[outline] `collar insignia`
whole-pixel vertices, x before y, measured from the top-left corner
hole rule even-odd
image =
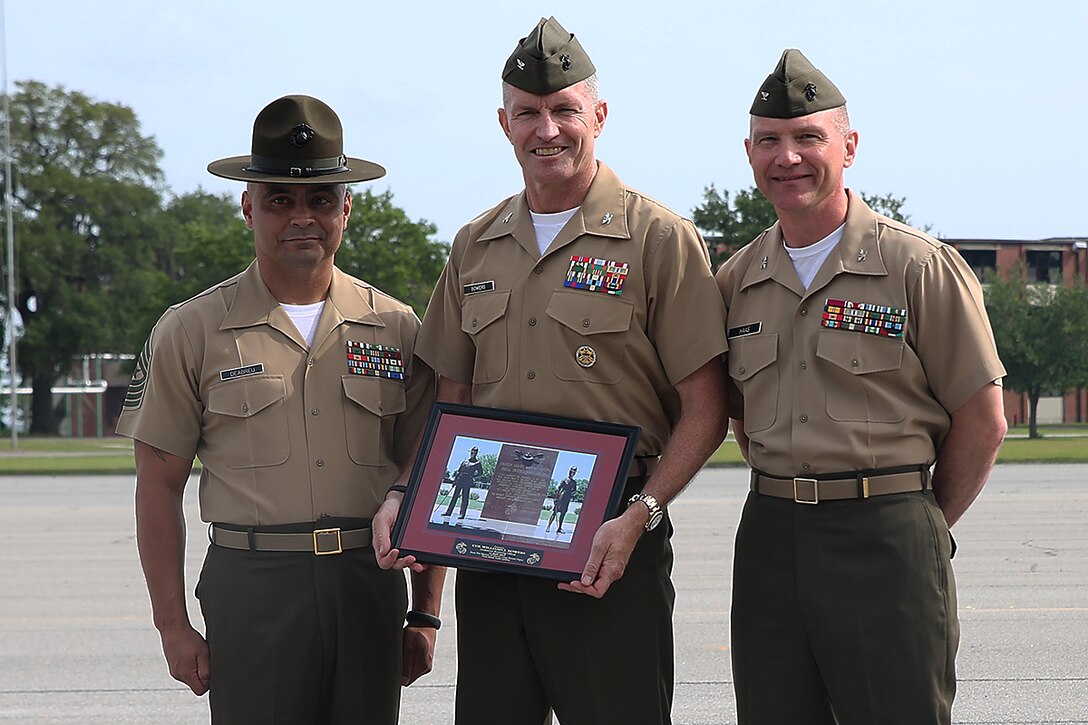
[[[762,261],[761,264],[761,269],[765,269],[768,267],[769,257],[765,256]]]
[[[601,225],[608,225],[612,222],[613,218],[613,214],[609,212],[604,214],[601,220]]]
[[[858,262],[862,262],[866,259],[867,255],[867,251],[865,249],[861,249],[858,253],[857,260]]]
[[[505,224],[509,223],[512,217],[512,213],[513,212],[509,213],[502,219],[502,223]]]

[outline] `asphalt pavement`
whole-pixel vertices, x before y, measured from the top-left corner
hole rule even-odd
[[[179,725],[208,723],[207,703],[168,677],[136,555],[132,506],[134,482],[131,476],[0,477],[0,721],[3,725],[166,723]],[[995,469],[981,497],[954,530],[960,548],[954,563],[958,581],[962,638],[958,662],[959,692],[954,709],[954,723],[1051,725],[1088,722],[1088,465],[1003,465]],[[738,468],[705,469],[670,508],[676,527],[676,694],[673,714],[675,725],[719,725],[736,723],[729,660],[728,607],[733,536],[746,489],[746,471]],[[445,597],[436,666],[431,674],[403,692],[402,723],[432,725],[452,723],[456,661],[452,576]],[[195,478],[186,498],[189,527],[187,575],[190,593],[208,540],[196,513]],[[199,627],[199,609],[193,600],[189,608]]]

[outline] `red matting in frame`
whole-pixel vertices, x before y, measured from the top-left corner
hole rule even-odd
[[[615,515],[619,506],[640,429],[633,427],[545,415],[442,403],[437,403],[432,411],[393,535],[393,545],[403,555],[413,555],[421,562],[486,571],[518,573],[572,582],[580,577],[588,558],[594,535],[601,524]],[[592,470],[569,542],[528,533],[509,537],[488,529],[435,522],[440,488],[454,486],[447,475],[451,465],[456,468],[454,448],[462,440],[480,441],[480,446],[517,446],[529,449],[553,449],[569,456],[593,457]],[[559,463],[552,476],[564,477],[568,469]]]

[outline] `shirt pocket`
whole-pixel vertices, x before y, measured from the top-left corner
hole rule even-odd
[[[551,297],[546,312],[558,324],[550,325],[549,351],[554,375],[561,380],[614,384],[622,379],[630,328],[633,315],[633,306],[624,300],[590,293],[565,291],[555,291]]]
[[[729,373],[743,396],[744,404],[744,430],[749,433],[764,430],[773,425],[776,419],[779,393],[779,373],[777,364],[778,333],[765,333],[758,335],[733,339],[730,344],[727,356]]]
[[[821,366],[824,377],[827,415],[833,420],[847,422],[895,423],[905,419],[906,411],[902,401],[903,390],[900,383],[900,373],[905,343],[902,339],[868,334],[837,331],[821,332],[817,345],[817,357],[826,363]]]
[[[473,383],[488,383],[500,381],[505,375],[508,364],[508,353],[506,316],[510,294],[509,290],[477,294],[466,298],[463,304],[461,321],[462,331],[471,336],[476,350],[473,374]]]
[[[405,391],[403,382],[372,376],[352,375],[341,376],[344,396],[345,433],[349,458],[356,464],[375,466],[388,462],[391,458],[383,454],[386,448],[391,449],[397,415],[404,412],[406,406]]]
[[[208,429],[217,429],[216,440],[222,441],[220,452],[226,465],[231,468],[242,469],[278,465],[284,463],[290,455],[286,402],[286,387],[283,377],[270,375],[243,378],[220,383],[210,387],[207,393]]]

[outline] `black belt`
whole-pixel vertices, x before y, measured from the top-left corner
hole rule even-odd
[[[365,547],[371,545],[371,531],[370,527],[349,529],[333,528],[316,529],[310,532],[278,532],[256,531],[251,528],[241,530],[228,528],[212,523],[209,527],[209,539],[215,545],[227,548],[252,551],[309,552],[317,556],[343,553],[343,551]]]
[[[793,500],[798,503],[813,504],[829,500],[864,499],[875,496],[927,490],[931,488],[929,465],[910,465],[904,466],[797,477],[782,477],[752,469],[750,489],[757,494]]]

